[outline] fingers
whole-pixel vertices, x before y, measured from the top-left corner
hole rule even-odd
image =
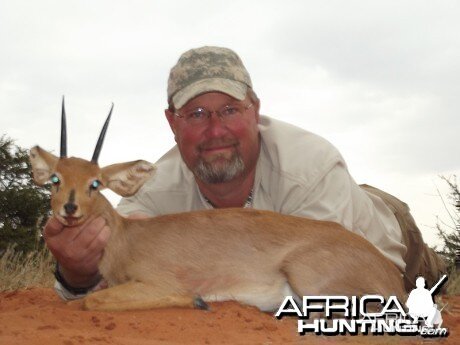
[[[87,248],[92,241],[95,239],[106,225],[107,227],[105,219],[101,217],[91,218],[86,221],[80,226],[78,228],[74,235],[75,235],[72,241],[78,243],[83,247]]]
[[[106,225],[104,225],[90,243],[86,249],[88,256],[86,257],[87,265],[91,267],[98,265],[98,264],[102,258],[103,253],[105,246],[106,246],[110,236],[110,228]]]
[[[99,229],[97,231],[94,235],[93,239],[89,243],[87,247],[87,250],[93,252],[102,252],[106,245],[110,237],[111,232],[109,226],[104,223],[104,225]]]
[[[45,227],[44,234],[46,230],[45,240],[50,250],[53,254],[66,273],[73,274],[73,276],[81,275],[83,276],[95,274],[98,270],[98,265],[103,253],[104,248],[106,245],[110,236],[110,229],[106,223],[105,219],[100,217],[88,219],[88,220],[80,226],[70,227],[64,227],[60,222],[55,219],[49,221]]]
[[[43,232],[44,239],[55,236],[62,232],[65,226],[54,217],[50,217],[44,227]]]

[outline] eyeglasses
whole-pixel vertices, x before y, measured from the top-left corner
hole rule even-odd
[[[221,121],[228,124],[236,120],[241,117],[246,110],[247,110],[254,105],[251,103],[247,105],[241,104],[227,105],[223,107],[219,110],[211,111],[201,107],[196,108],[192,110],[187,111],[182,114],[177,112],[173,114],[183,119],[190,125],[197,126],[202,125],[208,122],[213,112],[219,117]]]

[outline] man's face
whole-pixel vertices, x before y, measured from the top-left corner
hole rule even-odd
[[[175,135],[175,139],[184,161],[190,170],[202,181],[206,183],[222,183],[247,174],[255,168],[259,152],[258,103],[246,108],[252,101],[248,98],[242,101],[236,100],[230,96],[219,92],[211,92],[195,97],[176,112],[182,114],[187,114],[196,109],[201,108],[211,111],[221,110],[228,105],[244,105],[242,115],[229,121],[222,121],[214,111],[210,118],[198,125],[192,124],[182,117],[178,117],[166,109],[166,116]]]

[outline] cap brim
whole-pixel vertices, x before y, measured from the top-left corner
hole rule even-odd
[[[171,98],[175,109],[180,109],[191,99],[201,94],[209,92],[221,92],[229,95],[238,100],[244,100],[246,97],[248,85],[237,81],[220,78],[210,78],[198,81],[184,88],[178,92]]]

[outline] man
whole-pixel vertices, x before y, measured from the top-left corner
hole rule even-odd
[[[259,114],[260,102],[252,88],[250,76],[239,57],[229,49],[214,47],[203,47],[185,52],[171,71],[168,83],[168,108],[165,113],[177,144],[157,162],[157,174],[134,196],[122,200],[118,207],[120,213],[133,217],[141,217],[211,208],[234,207],[250,207],[316,219],[334,221],[363,236],[371,242],[405,274],[406,288],[410,288],[416,274],[421,274],[434,281],[444,269],[443,263],[424,243],[406,205],[395,198],[370,186],[359,187],[352,178],[340,153],[329,143],[317,135]],[[62,225],[54,219],[50,220],[44,230],[46,243],[58,261],[56,289],[64,299],[82,296],[101,281],[96,267],[111,232],[102,218],[98,218],[79,227],[63,229]]]

